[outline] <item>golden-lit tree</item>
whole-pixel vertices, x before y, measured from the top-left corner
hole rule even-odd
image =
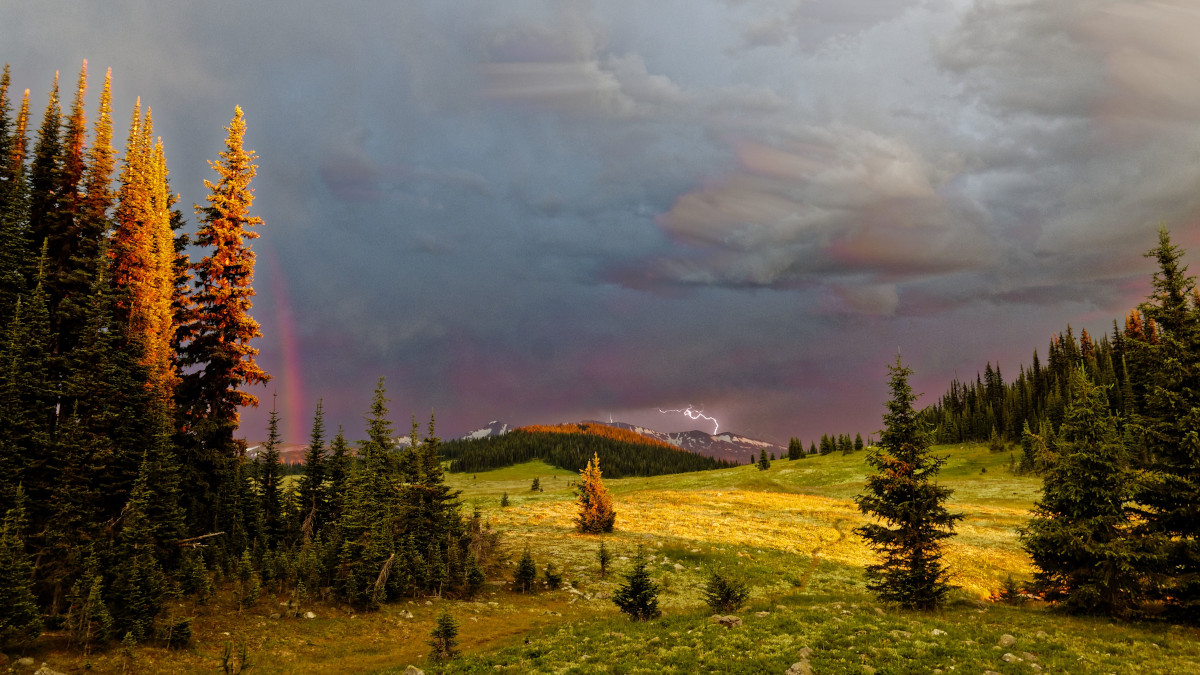
[[[189,371],[183,376],[180,397],[186,424],[202,437],[209,450],[221,454],[232,449],[233,433],[239,422],[239,406],[257,406],[258,398],[246,390],[246,386],[269,382],[270,376],[254,361],[259,350],[251,345],[252,339],[261,337],[259,325],[250,315],[255,255],[245,241],[259,236],[251,227],[262,224],[262,220],[249,214],[254,195],[249,185],[256,172],[255,153],[242,148],[246,127],[241,108],[237,107],[228,131],[225,151],[221,152],[219,162],[209,162],[220,178],[216,183],[206,180],[208,206],[195,208],[201,220],[194,243],[209,250],[208,254],[192,266],[195,273],[195,287],[188,319],[181,331],[183,364]]]
[[[170,199],[166,182],[167,172],[161,140],[154,142],[152,116],[149,110],[142,117],[139,100],[134,109],[121,175],[111,251],[114,283],[122,292],[122,316],[128,323],[130,337],[140,342],[142,363],[148,370],[148,386],[156,396],[166,399],[172,397],[178,378],[175,369],[174,339],[176,330],[173,306],[175,248],[169,213]]]
[[[583,533],[593,533],[612,532],[615,520],[612,497],[602,481],[597,453],[580,473],[582,481],[578,496],[579,513],[576,520],[577,530]]]

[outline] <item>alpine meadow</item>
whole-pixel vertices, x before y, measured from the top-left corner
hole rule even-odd
[[[0,31],[12,52],[0,78],[0,671],[22,675],[102,673],[628,673],[1200,675],[1200,286],[1189,268],[1200,249],[1200,55],[1200,14],[1181,0],[888,2],[480,3],[268,4],[50,0],[0,6]],[[83,61],[74,79],[54,69]]]

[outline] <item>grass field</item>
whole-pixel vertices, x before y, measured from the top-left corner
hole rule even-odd
[[[313,607],[317,619],[269,619],[278,599],[267,598],[239,615],[213,605],[175,609],[196,618],[194,647],[177,652],[141,647],[126,655],[118,647],[87,658],[53,650],[52,636],[40,657],[55,669],[82,672],[217,672],[225,643],[245,644],[255,673],[332,672],[402,672],[409,663],[431,672],[681,673],[706,672],[782,673],[805,655],[814,673],[1200,673],[1200,630],[1158,622],[1136,623],[1063,616],[1037,604],[1015,607],[986,601],[1008,575],[1022,580],[1032,572],[1016,536],[1040,490],[1040,479],[1011,474],[1009,453],[990,453],[985,446],[940,446],[935,452],[949,457],[940,480],[955,491],[949,507],[966,515],[946,551],[958,589],[948,607],[933,613],[904,612],[878,604],[865,589],[862,571],[871,554],[851,530],[864,521],[852,502],[867,472],[863,453],[774,462],[766,472],[751,466],[679,475],[607,481],[617,508],[617,530],[603,539],[615,558],[608,578],[599,578],[596,554],[601,538],[572,531],[574,474],[535,462],[484,473],[448,475],[449,482],[462,492],[465,513],[477,505],[498,531],[513,561],[527,545],[540,568],[552,560],[568,581],[564,589],[520,595],[494,580],[474,602],[414,599],[363,616],[321,604]],[[660,594],[663,619],[641,623],[627,621],[609,600],[638,545],[645,548]],[[753,585],[750,605],[738,613],[744,624],[730,629],[713,623],[701,591],[712,567],[733,568]],[[437,615],[445,607],[457,618],[464,655],[444,665],[428,661],[426,640]],[[530,492],[533,477],[539,477],[543,492]],[[498,506],[506,492],[511,506]]]

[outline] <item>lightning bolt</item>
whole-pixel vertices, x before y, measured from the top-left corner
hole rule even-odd
[[[705,415],[701,410],[694,410],[690,404],[686,409],[673,409],[667,410],[659,409],[659,412],[664,414],[673,413],[681,413],[694,420],[703,419],[714,423],[714,428],[713,435],[716,435],[719,428],[719,422],[713,417]]]

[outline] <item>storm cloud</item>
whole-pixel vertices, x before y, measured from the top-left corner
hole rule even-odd
[[[56,69],[70,75],[88,58],[93,81],[88,114],[94,112],[99,73],[112,66],[118,120],[139,96],[151,107],[183,205],[200,201],[235,104],[247,111],[247,145],[259,153],[255,211],[263,220],[255,315],[263,325],[261,362],[276,378],[262,394],[278,391],[289,442],[301,440],[316,399],[355,438],[375,380],[385,375],[397,419],[436,411],[445,434],[457,434],[498,418],[517,424],[613,416],[670,429],[692,426],[656,410],[701,405],[727,429],[782,440],[878,429],[888,365],[899,347],[930,403],[955,374],[968,377],[990,360],[1010,375],[1067,322],[1100,334],[1148,291],[1150,263],[1141,256],[1162,224],[1186,247],[1200,246],[1200,11],[1185,1],[1083,0],[807,0],[663,2],[358,2],[332,9],[326,3],[43,2],[0,6],[15,89],[29,88],[38,111]],[[246,412],[244,433],[261,437],[265,412]]]

